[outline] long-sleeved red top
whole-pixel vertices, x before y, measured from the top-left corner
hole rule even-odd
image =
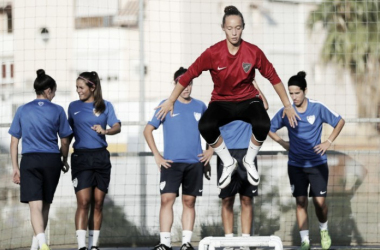
[[[211,101],[241,101],[253,98],[259,93],[252,83],[255,76],[255,69],[258,69],[262,76],[268,79],[272,85],[280,83],[281,81],[274,68],[260,49],[255,45],[249,43],[242,40],[238,52],[234,55],[230,54],[227,47],[227,40],[222,40],[204,51],[188,69],[188,71],[180,77],[179,82],[185,87],[189,84],[191,80],[199,76],[204,71],[210,71],[211,76],[214,83],[214,87],[212,94]]]

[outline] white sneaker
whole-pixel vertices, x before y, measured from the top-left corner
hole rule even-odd
[[[242,246],[241,245],[240,250],[249,250],[251,249],[247,246]]]
[[[225,188],[231,181],[231,177],[233,172],[237,167],[238,163],[235,158],[233,158],[233,162],[232,164],[228,166],[224,166],[223,171],[218,183],[218,187],[221,189]]]
[[[224,247],[223,250],[234,250],[234,248],[232,247]]]
[[[258,173],[254,162],[250,163],[246,162],[244,156],[243,160],[243,164],[247,171],[247,174],[248,180],[252,185],[257,186],[259,184],[260,180],[259,174]]]

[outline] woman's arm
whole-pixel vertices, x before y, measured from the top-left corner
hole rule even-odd
[[[13,170],[13,182],[17,184],[20,184],[20,170],[18,160],[18,149],[19,139],[13,136],[11,136],[10,151],[12,164]]]
[[[293,127],[293,128],[298,125],[297,121],[297,117],[300,121],[301,119],[295,111],[293,107],[290,102],[285,90],[284,86],[282,82],[279,83],[272,86],[274,87],[274,88],[281,100],[284,106],[284,111],[282,117],[282,118],[286,115],[289,121],[291,127]]]
[[[117,134],[121,132],[121,124],[118,122],[111,127],[112,128],[107,129],[103,129],[101,125],[95,125],[91,127],[91,128],[99,134],[106,135],[113,135]]]
[[[289,151],[289,143],[288,141],[284,141],[281,137],[277,135],[278,134],[270,131],[269,130],[269,134],[268,134],[271,138],[282,146],[285,150]]]
[[[343,118],[341,119],[340,119],[338,123],[335,127],[330,135],[326,141],[314,147],[314,152],[316,152],[318,154],[324,155],[328,148],[332,145],[333,141],[337,138],[345,124],[345,120]]]

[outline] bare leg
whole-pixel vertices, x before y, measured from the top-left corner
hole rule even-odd
[[[225,234],[232,234],[233,232],[233,216],[234,218],[233,212],[233,208],[235,197],[235,196],[231,197],[227,197],[222,199],[222,218],[224,229]]]
[[[173,205],[175,201],[176,197],[176,193],[166,193],[161,195],[161,199],[160,218],[160,232],[170,232],[171,230],[172,225],[173,221]]]
[[[182,226],[183,230],[193,231],[193,229],[195,218],[195,206],[196,198],[195,196],[187,195],[182,195],[183,210],[182,217]]]
[[[253,216],[253,208],[252,201],[253,203],[253,198],[245,196],[240,196],[241,208],[241,220],[242,230],[242,234],[249,234],[251,233],[251,229]]]

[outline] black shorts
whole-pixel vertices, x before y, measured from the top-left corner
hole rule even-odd
[[[198,127],[202,136],[208,144],[213,145],[218,139],[220,135],[219,127],[220,127],[236,120],[241,120],[252,125],[252,133],[257,141],[261,142],[265,140],[270,128],[270,119],[267,112],[264,107],[263,102],[259,97],[254,98],[239,102],[215,101],[211,102],[199,121]]]
[[[168,193],[176,193],[177,197],[179,196],[179,188],[182,183],[182,195],[202,196],[203,188],[203,163],[199,162],[200,163],[172,163],[170,168],[161,167],[160,182],[159,188],[161,194]]]
[[[238,162],[238,166],[237,171],[234,172],[231,178],[231,183],[226,187],[220,191],[219,198],[226,198],[235,196],[238,192],[242,196],[246,196],[251,198],[258,195],[258,186],[254,186],[250,184],[247,178],[247,173],[246,169],[243,164],[242,161],[247,152],[247,149],[229,149],[231,156],[235,158]],[[217,180],[219,180],[221,176],[224,166],[222,161],[217,156]],[[257,163],[257,158],[255,158],[256,169],[258,168]]]
[[[304,196],[308,196],[308,189],[310,184],[309,197],[327,197],[327,188],[329,173],[328,165],[326,163],[313,167],[307,167],[307,168],[288,165],[288,174],[290,182],[291,188],[292,193],[294,197]]]
[[[28,203],[29,201],[33,201],[42,200],[49,203],[52,203],[55,191],[58,184],[62,167],[61,157],[59,153],[28,153],[23,155],[20,164],[20,201],[24,203]]]
[[[75,191],[76,192],[89,187],[96,187],[107,194],[110,181],[111,169],[110,155],[107,149],[103,148],[99,149],[75,149],[73,154],[71,156],[72,176],[72,180]]]

